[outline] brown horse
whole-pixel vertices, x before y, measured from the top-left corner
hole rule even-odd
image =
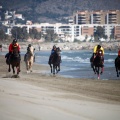
[[[120,56],[118,56],[115,60],[115,66],[117,74],[117,77],[119,77],[120,73]]]
[[[10,72],[11,70],[10,66],[12,66],[13,72],[13,74],[15,74],[15,70],[14,67],[16,67],[17,71],[17,75],[19,75],[20,69],[20,55],[16,46],[15,48],[14,46],[12,54],[10,54],[8,63],[9,67],[8,71]]]
[[[32,67],[34,60],[34,50],[33,46],[29,47],[28,46],[28,50],[25,56],[25,63],[26,65],[27,73],[32,72]]]
[[[92,67],[95,74],[97,73],[98,79],[100,78],[100,74],[102,74],[104,69],[103,60],[104,62],[103,54],[102,50],[98,50],[96,54],[96,56],[93,61],[93,67]],[[101,72],[99,72],[100,70],[101,67]]]
[[[54,76],[55,74],[56,73],[57,74],[60,70],[61,57],[60,53],[60,49],[58,48],[57,47],[55,52],[54,50],[54,53],[51,55],[50,56],[48,64],[49,64],[51,69],[51,74],[52,72]],[[56,72],[55,72],[55,71],[56,71]]]

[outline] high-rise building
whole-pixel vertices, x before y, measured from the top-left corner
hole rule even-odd
[[[99,10],[97,11],[77,11],[77,12],[73,14],[74,22],[74,24],[80,24],[78,25],[83,24],[120,24],[120,10],[109,10],[107,11]]]

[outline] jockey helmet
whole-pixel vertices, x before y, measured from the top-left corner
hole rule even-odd
[[[57,47],[55,46],[54,44],[53,49]]]
[[[98,44],[97,49],[100,49],[102,47],[99,45]]]
[[[29,44],[28,47],[31,47],[31,44]]]
[[[17,43],[17,39],[13,39],[13,43]]]

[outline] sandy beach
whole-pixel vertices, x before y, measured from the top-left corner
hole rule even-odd
[[[65,119],[73,120],[120,120],[120,80],[109,80],[109,81],[86,79],[81,79],[65,78],[59,75],[54,76],[46,71],[50,70],[49,66],[45,66],[36,64],[33,65],[33,72],[28,74],[26,73],[25,64],[22,57],[21,64],[21,71],[18,78],[11,78],[12,72],[8,73],[8,66],[6,65],[4,56],[0,56],[0,112],[0,119],[3,120],[67,120]]]

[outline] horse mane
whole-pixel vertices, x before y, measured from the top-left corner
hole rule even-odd
[[[103,51],[101,50],[97,50],[96,55],[97,56],[103,56]]]
[[[31,52],[33,54],[34,53],[34,49],[32,45],[31,47],[28,47],[28,52]]]

